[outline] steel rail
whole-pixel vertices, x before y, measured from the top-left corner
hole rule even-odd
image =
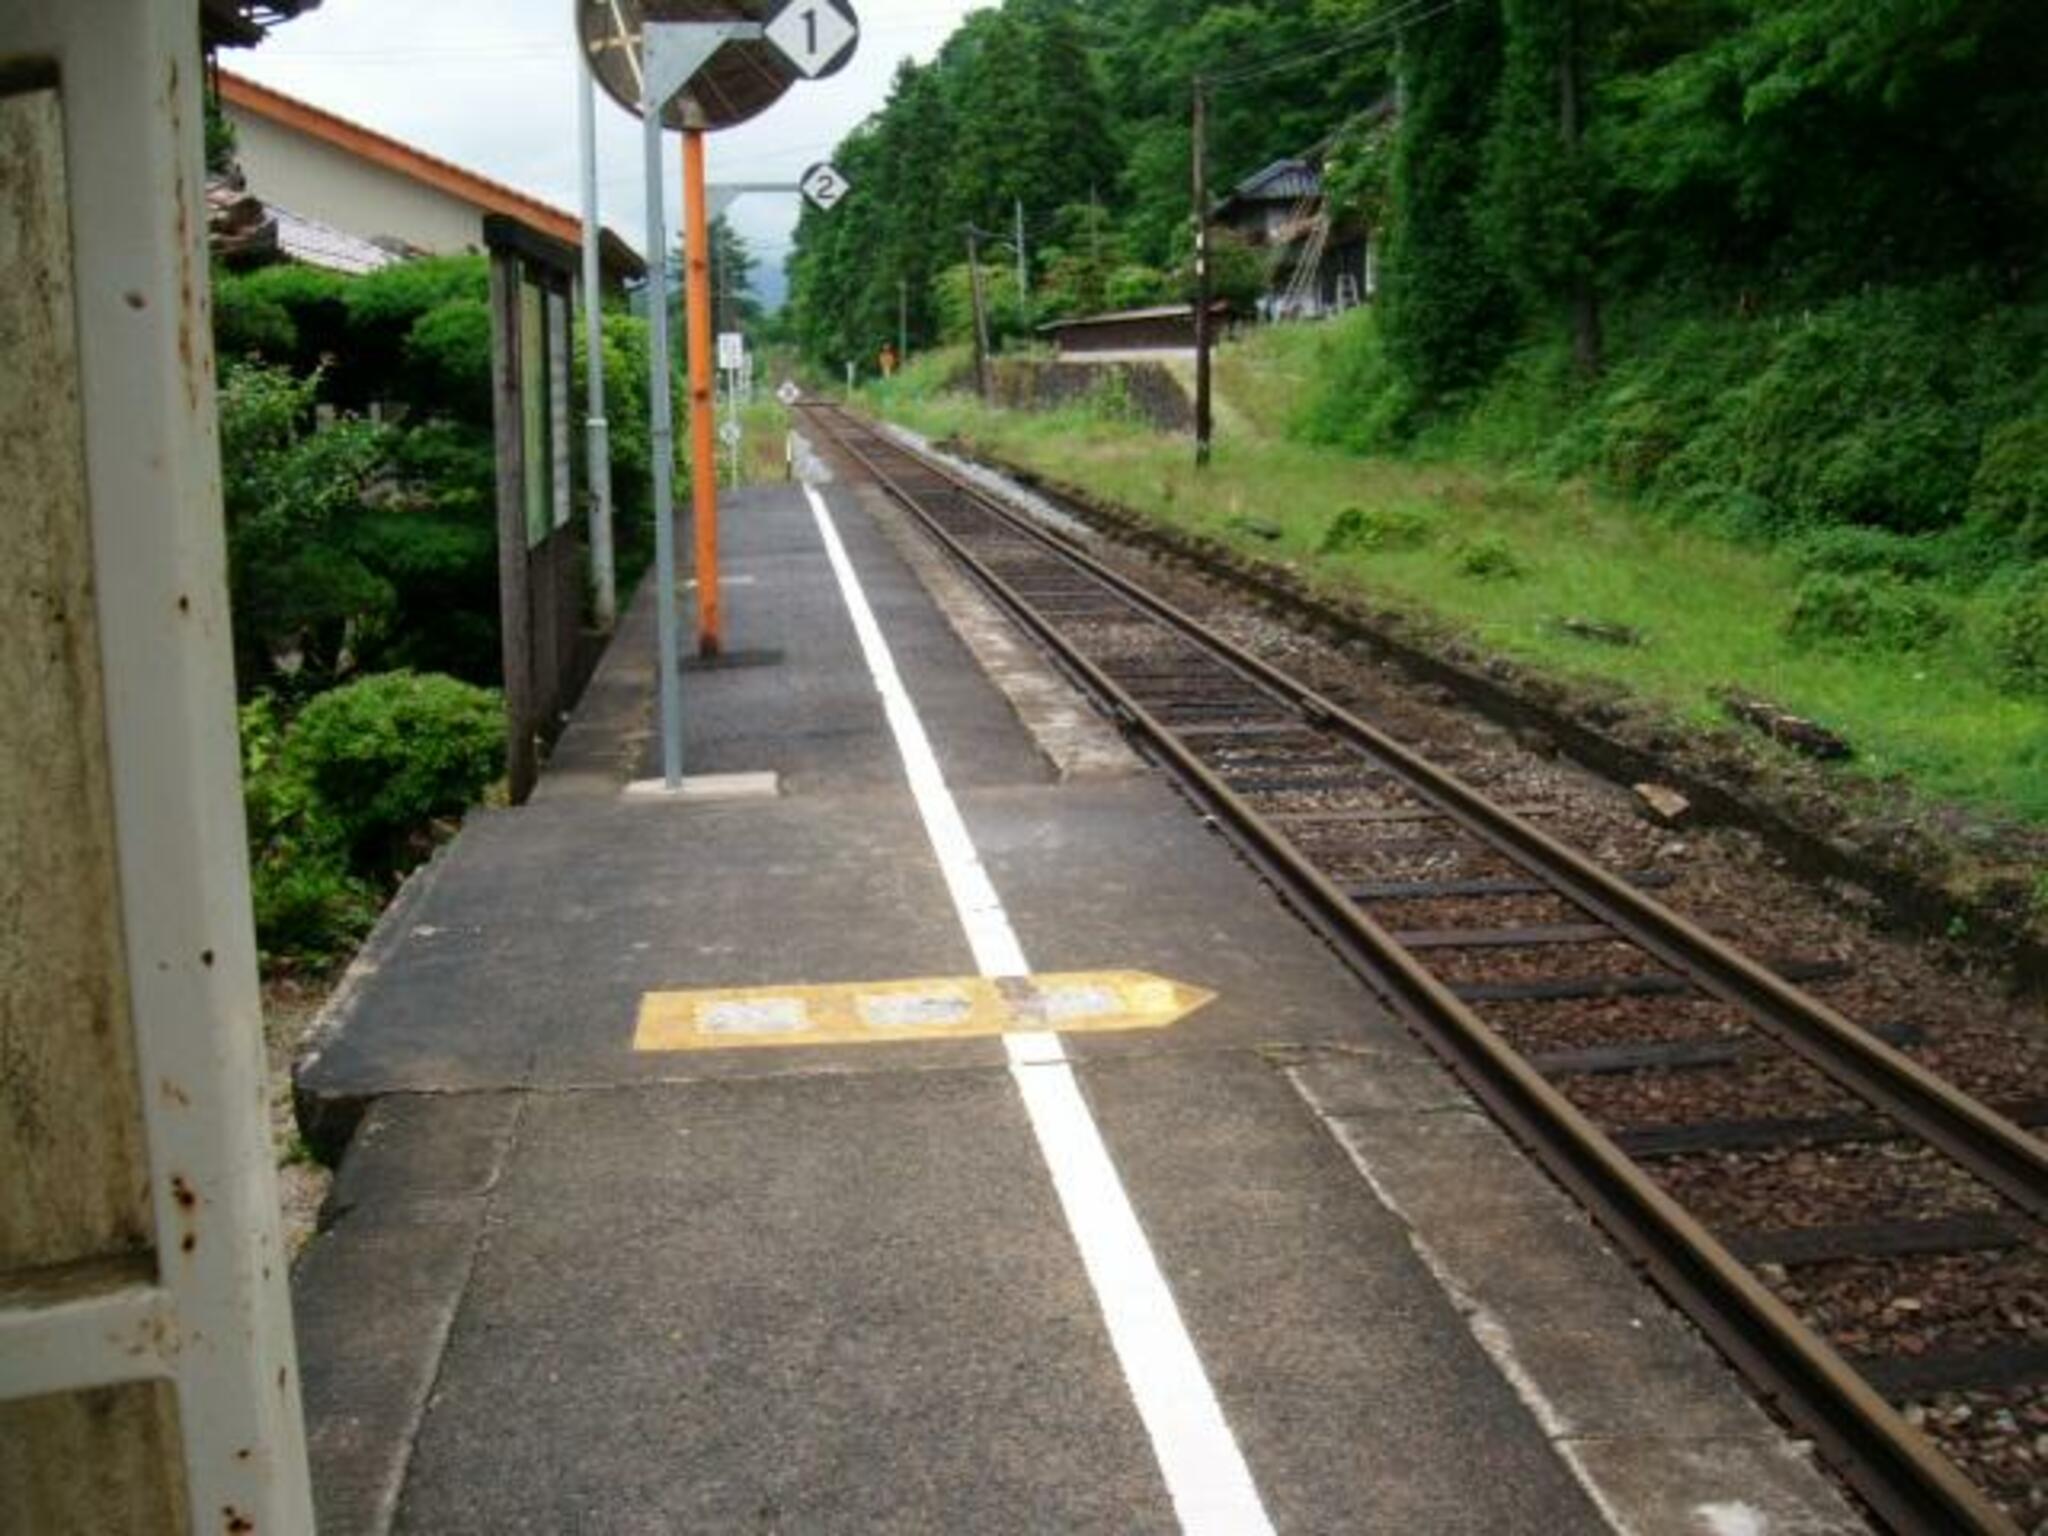
[[[915,461],[1015,531],[1027,535],[1292,707],[1310,723],[1331,731],[1394,773],[1412,793],[1710,995],[1743,1011],[1786,1047],[1994,1187],[2037,1221],[2048,1222],[2048,1144],[1689,920],[1510,811],[1505,810],[1390,736],[1232,642],[1100,561],[1060,534],[1014,512],[971,483],[922,458]]]
[[[1814,1439],[1857,1493],[1895,1530],[1915,1536],[2017,1536],[2018,1527],[1855,1370],[1501,1037],[1153,716],[972,551],[826,415],[817,415],[841,448],[860,463],[1167,768],[1190,799],[1225,829],[1272,884],[1455,1070],[1490,1112],[1564,1184],[1787,1418]],[[1094,560],[1086,552],[1021,518],[951,472],[892,442],[888,447],[965,495],[1008,529],[1029,534],[1058,556],[1130,597],[1165,624],[1300,704],[1308,718],[1378,747],[1384,736]],[[1429,782],[1447,777],[1390,741],[1392,762]],[[1434,803],[1448,812],[1480,797],[1463,785],[1450,785]],[[1561,847],[1531,827],[1530,850]],[[1700,933],[1675,914],[1667,914],[1677,934]]]

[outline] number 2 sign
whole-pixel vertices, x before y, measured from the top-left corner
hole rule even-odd
[[[847,195],[852,186],[838,170],[828,163],[821,162],[810,167],[801,178],[799,189],[804,197],[821,211],[828,212]]]
[[[789,0],[766,26],[763,34],[806,78],[817,79],[836,73],[852,59],[858,45],[859,24],[848,0]]]

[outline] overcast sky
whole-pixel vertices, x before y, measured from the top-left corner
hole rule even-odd
[[[258,49],[225,54],[226,67],[575,212],[579,210],[573,0],[325,0],[321,8],[279,29]],[[824,82],[798,82],[778,104],[751,122],[710,138],[711,181],[792,181],[882,103],[899,59],[928,60],[967,14],[992,0],[855,0],[864,31],[858,56],[842,73]],[[644,219],[638,121],[599,95],[599,169],[602,218],[637,248],[643,244]],[[780,297],[780,270],[797,214],[793,198],[749,197],[736,204],[731,217],[762,263],[765,296]],[[675,236],[678,192],[676,137],[669,134],[668,229]]]

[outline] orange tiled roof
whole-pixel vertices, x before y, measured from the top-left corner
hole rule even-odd
[[[373,163],[472,204],[488,212],[502,214],[566,244],[575,245],[582,239],[580,219],[515,189],[286,94],[222,69],[219,73],[220,97],[225,103],[319,139]]]

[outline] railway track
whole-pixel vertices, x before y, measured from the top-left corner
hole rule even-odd
[[[896,499],[1088,692],[1660,1284],[1892,1529],[1909,1533],[2018,1532],[2038,1491],[1966,1476],[1975,1444],[1945,1418],[1923,1433],[1921,1404],[1957,1393],[2048,1411],[2048,1330],[2030,1305],[1986,1305],[1949,1330],[1904,1328],[1940,1286],[2038,1298],[2048,1287],[2048,1147],[2031,1129],[2048,1123],[2048,1098],[1979,1101],[1916,1062],[1911,1029],[1856,1026],[1807,990],[1841,974],[1835,961],[1749,956],[1655,899],[1668,871],[1609,871],[1541,830],[1542,806],[1506,808],[1096,559],[1085,548],[833,405],[799,407],[815,434]]]

